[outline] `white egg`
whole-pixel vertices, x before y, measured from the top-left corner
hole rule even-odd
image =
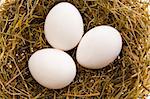
[[[73,49],[79,42],[84,32],[84,30],[83,21],[81,16],[79,12],[76,7],[71,4],[66,2],[62,2],[53,7],[50,11],[46,18],[45,25],[45,36],[50,45],[55,48],[66,51],[69,50]]]
[[[0,6],[5,3],[6,0],[0,0]]]
[[[114,28],[109,26],[103,25],[102,26],[98,26],[88,31],[83,37],[77,49],[76,57],[79,64],[80,64],[84,67],[91,69],[97,69],[102,68],[106,66],[115,60],[116,58],[119,54],[121,50],[122,46],[122,39],[120,33]]]
[[[75,63],[71,57],[66,53],[62,51],[57,49],[47,48],[48,49],[43,49],[36,52],[31,56],[28,63],[29,67],[29,69],[34,79],[40,84],[45,87],[52,89],[60,89],[65,87],[71,83],[75,77],[76,73],[76,67]]]

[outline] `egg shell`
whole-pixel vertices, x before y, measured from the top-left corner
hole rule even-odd
[[[55,48],[66,51],[70,50],[77,46],[84,32],[84,30],[83,21],[81,16],[79,12],[76,7],[71,4],[66,2],[62,2],[53,7],[48,14],[46,18],[45,25],[45,36],[50,45]]]
[[[97,69],[102,68],[108,65],[116,59],[116,58],[119,54],[121,50],[122,46],[122,39],[120,33],[114,28],[110,26],[104,25],[100,26],[98,26],[88,31],[83,37],[81,41],[78,46],[76,56],[78,63],[82,65],[84,67],[91,69]]]
[[[76,67],[75,63],[71,57],[66,53],[62,51],[57,49],[47,48],[48,49],[44,49],[36,51],[30,58],[28,63],[29,69],[34,79],[40,84],[45,87],[52,89],[60,89],[65,87],[71,83],[75,77],[76,73]]]

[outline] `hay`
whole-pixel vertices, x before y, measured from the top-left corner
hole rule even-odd
[[[149,33],[149,18],[147,8],[149,4],[141,2],[137,0],[72,0],[15,0],[15,2],[8,2],[3,5],[0,9],[0,75],[0,99],[23,98],[47,98],[45,99],[58,98],[60,99],[65,98],[74,98],[76,97],[89,99],[88,98],[98,99],[100,98],[121,99],[125,99],[141,97],[145,97],[150,91],[150,71],[150,53],[147,51],[150,50],[150,37],[148,37]],[[50,47],[50,46],[45,39],[43,29],[45,18],[51,8],[60,1],[67,1],[75,5],[80,11],[83,17],[85,25],[85,32],[95,26],[105,24],[110,25],[118,29],[122,35],[123,41],[123,48],[121,53],[119,57],[112,63],[108,66],[104,68],[97,70],[90,70],[83,68],[77,64],[78,69],[76,78],[70,85],[63,89],[59,90],[50,90],[39,85],[32,77],[28,69],[27,63],[29,58],[33,52],[40,49]],[[75,60],[75,53],[76,49],[72,49],[74,50],[68,52]]]

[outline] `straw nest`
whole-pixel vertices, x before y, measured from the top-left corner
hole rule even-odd
[[[62,99],[67,98],[67,99],[74,98],[98,99],[102,98],[109,99],[133,99],[139,97],[144,98],[150,91],[150,54],[149,52],[150,48],[149,25],[150,25],[148,13],[147,8],[149,4],[145,2],[141,2],[137,0],[16,0],[12,2],[7,1],[7,2],[1,6],[0,15],[0,99],[23,98],[43,98],[47,99],[56,98]],[[51,90],[43,87],[36,82],[32,77],[28,69],[28,60],[31,55],[37,50],[44,48],[51,47],[47,42],[44,35],[44,29],[43,29],[46,16],[51,8],[55,5],[62,1],[66,1],[71,3],[75,5],[79,10],[84,20],[85,26],[85,32],[94,27],[103,24],[110,25],[114,27],[119,30],[121,35],[123,39],[123,47],[121,52],[117,59],[107,67],[97,70],[90,70],[83,68],[76,62],[78,70],[77,75],[73,82],[70,85],[63,89],[57,90]],[[75,56],[76,48],[68,52],[75,60]]]

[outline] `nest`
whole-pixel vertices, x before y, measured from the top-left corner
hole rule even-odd
[[[150,40],[149,17],[147,8],[149,4],[145,2],[141,2],[138,0],[16,0],[12,2],[7,1],[6,3],[1,6],[0,11],[0,98],[4,99],[19,98],[43,98],[48,99],[57,98],[62,99],[67,98],[75,98],[98,99],[102,98],[109,99],[128,99],[130,98],[135,99],[139,97],[144,98],[150,91],[150,52],[149,54],[150,46]],[[33,53],[39,49],[51,47],[46,40],[44,34],[44,25],[45,19],[48,13],[52,7],[62,1],[66,1],[71,3],[76,6],[79,10],[83,18],[84,22],[85,32],[94,27],[100,25],[109,25],[114,27],[118,29],[123,39],[123,47],[121,52],[117,59],[107,67],[97,70],[90,70],[83,68],[76,62],[77,68],[77,75],[73,82],[68,86],[62,89],[58,90],[53,90],[45,88],[40,85],[34,80],[29,71],[28,66],[28,60]],[[72,50],[67,52],[73,57],[75,61],[75,56],[76,48]]]

